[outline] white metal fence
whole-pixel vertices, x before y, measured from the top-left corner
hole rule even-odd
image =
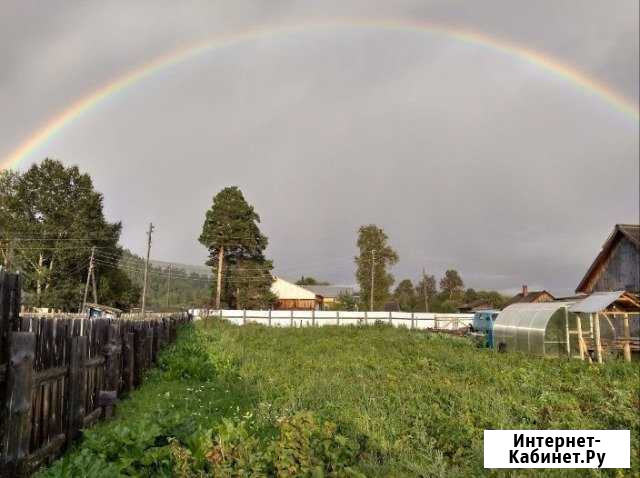
[[[458,330],[470,326],[472,322],[474,314],[413,313],[408,312],[360,311],[303,311],[281,310],[228,310],[192,309],[188,311],[196,318],[207,317],[220,317],[238,325],[256,323],[268,326],[295,327],[337,325],[372,325],[378,322],[415,329],[452,330]]]

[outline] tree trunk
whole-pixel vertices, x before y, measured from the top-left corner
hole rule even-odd
[[[218,266],[217,275],[216,298],[216,309],[220,311],[221,305],[221,295],[222,275],[224,255],[224,247],[222,244],[219,251]]]
[[[54,257],[52,257],[49,266],[49,272],[46,283],[45,287],[45,291],[48,290],[50,285],[52,274],[54,262]]]

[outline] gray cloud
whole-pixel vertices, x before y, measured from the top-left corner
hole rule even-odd
[[[352,283],[356,228],[371,221],[384,227],[402,259],[394,271],[397,278],[416,277],[423,267],[438,274],[451,266],[459,269],[472,287],[511,289],[527,283],[565,292],[573,288],[615,223],[639,221],[638,125],[588,93],[511,56],[431,35],[357,29],[339,29],[265,38],[209,53],[164,70],[125,90],[78,118],[27,159],[54,156],[91,172],[104,194],[109,217],[124,220],[123,244],[142,252],[145,226],[151,219],[157,226],[153,254],[160,259],[200,263],[206,254],[196,239],[212,195],[225,185],[238,184],[260,213],[278,271],[287,277],[310,273],[340,283]],[[482,2],[421,2],[404,0],[395,2],[294,2],[181,3],[177,10],[174,2],[43,3],[10,2],[0,22],[0,100],[4,114],[0,116],[0,155],[8,154],[28,134],[77,98],[163,52],[215,34],[242,30],[252,25],[288,24],[328,17],[381,17],[461,25],[506,39],[555,56],[631,98],[638,99],[638,2]]]

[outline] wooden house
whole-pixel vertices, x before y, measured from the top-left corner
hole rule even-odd
[[[617,224],[603,245],[601,250],[576,288],[576,292],[583,293],[623,290],[636,294],[640,294],[640,225]]]
[[[504,304],[503,308],[516,303],[533,303],[550,302],[555,300],[554,296],[545,290],[539,291],[529,291],[527,285],[523,285],[521,292],[517,294]]]
[[[271,291],[278,299],[274,308],[277,310],[315,310],[320,308],[321,302],[321,297],[310,291],[302,287],[278,277],[276,277],[271,287]]]

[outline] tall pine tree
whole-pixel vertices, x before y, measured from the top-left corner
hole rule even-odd
[[[215,284],[213,289],[216,296],[215,307],[240,308],[257,308],[270,307],[276,299],[269,290],[274,279],[271,272],[273,264],[263,256],[269,240],[260,231],[258,225],[260,218],[252,206],[247,203],[240,189],[234,186],[222,189],[213,199],[212,207],[207,211],[199,240],[209,251],[209,259],[206,264],[213,268]]]

